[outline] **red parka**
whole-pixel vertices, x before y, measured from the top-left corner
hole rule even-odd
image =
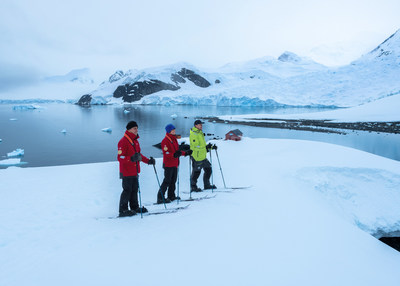
[[[163,152],[163,163],[165,167],[178,167],[179,163],[179,157],[176,158],[173,156],[175,152],[179,150],[179,145],[176,136],[171,134],[167,133],[165,137],[162,141],[161,143],[161,147]],[[186,155],[185,151],[181,151],[181,155]]]
[[[140,162],[131,162],[131,158],[136,152],[140,153],[141,149],[140,150],[140,145],[138,141],[139,135],[135,135],[127,130],[124,135],[121,139],[118,144],[118,159],[120,168],[120,172],[122,176],[126,177],[127,176],[137,176],[140,171]],[[150,159],[141,154],[143,163],[148,163]]]

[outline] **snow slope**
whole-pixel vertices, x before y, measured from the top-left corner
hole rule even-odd
[[[218,151],[226,182],[230,186],[252,186],[248,189],[218,194],[216,198],[191,203],[187,210],[168,215],[117,219],[106,219],[116,214],[121,190],[117,162],[40,168],[11,168],[0,170],[1,191],[0,212],[0,285],[152,285],[400,285],[400,253],[382,243],[370,235],[378,230],[391,231],[400,229],[400,162],[348,148],[324,143],[293,140],[255,139],[244,138],[241,142],[225,141],[214,141],[219,147]],[[152,166],[143,166],[140,181],[143,202],[148,205],[155,201],[158,187]],[[181,158],[180,174],[180,196],[187,197],[189,174],[188,158]],[[214,181],[219,188],[223,185],[216,158],[214,153]],[[157,159],[158,174],[162,174],[161,159]],[[237,156],[231,156],[240,150],[240,165]]]

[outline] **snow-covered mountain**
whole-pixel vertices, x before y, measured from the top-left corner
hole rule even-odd
[[[344,107],[355,106],[389,96],[400,93],[400,32],[398,31],[373,50],[347,66],[329,68],[317,63],[310,59],[299,56],[290,52],[285,52],[277,58],[266,57],[246,62],[228,64],[218,69],[210,70],[201,70],[187,63],[179,63],[172,65],[149,69],[140,70],[118,71],[112,75],[95,90],[81,97],[79,104],[95,104],[132,102],[140,104],[184,104],[199,105],[244,106],[254,105],[263,106],[333,106]]]

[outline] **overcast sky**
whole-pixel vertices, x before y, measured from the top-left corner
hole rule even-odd
[[[308,56],[328,65],[339,65],[346,64],[372,49],[400,28],[400,0],[394,0],[263,0],[169,0],[116,0],[112,1],[94,0],[66,0],[62,1],[46,0],[0,0],[0,90],[7,85],[14,85],[22,80],[27,83],[35,81],[42,76],[65,74],[73,69],[89,67],[95,75],[106,78],[117,69],[145,68],[185,61],[200,67],[217,67],[229,62],[249,60],[265,56],[278,57],[283,51],[290,51],[302,56]]]

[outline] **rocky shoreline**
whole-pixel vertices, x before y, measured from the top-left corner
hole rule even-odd
[[[205,117],[204,119],[211,122],[244,125],[270,128],[289,129],[306,131],[341,134],[347,134],[344,130],[378,132],[400,134],[400,121],[390,122],[333,122],[329,120],[311,120],[301,119],[297,120],[293,119],[249,118],[250,121],[227,120],[223,120],[217,117]]]

